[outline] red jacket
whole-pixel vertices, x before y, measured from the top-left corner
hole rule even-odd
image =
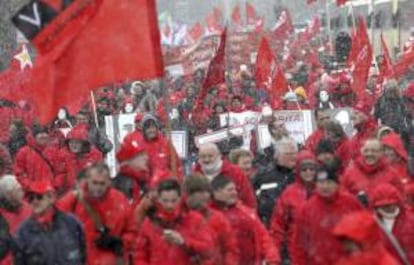
[[[360,212],[356,212],[347,216],[340,221],[334,229],[333,233],[338,237],[351,239],[351,240],[359,245],[362,250],[358,252],[343,256],[335,265],[400,265],[388,252],[384,246],[383,242],[381,239],[381,232],[371,213],[362,211]]]
[[[25,191],[26,191],[33,181],[47,181],[53,184],[54,176],[54,166],[57,164],[56,159],[58,155],[59,150],[51,146],[41,149],[34,144],[29,142],[29,144],[21,148],[18,152],[15,159],[13,169],[15,175]]]
[[[401,179],[398,174],[393,168],[389,166],[385,160],[385,158],[381,158],[379,162],[376,165],[372,166],[366,164],[362,156],[360,156],[350,164],[341,177],[341,184],[343,188],[352,194],[357,195],[360,191],[364,191],[368,195],[368,199],[372,191],[378,184],[383,183],[389,183],[393,185],[402,191],[403,191]]]
[[[56,176],[54,183],[55,188],[62,194],[66,193],[68,191],[72,190],[75,186],[76,181],[79,174],[90,165],[98,162],[103,159],[102,153],[98,149],[91,144],[89,152],[79,155],[72,152],[67,147],[60,150],[61,168],[62,172],[59,172],[60,174]]]
[[[407,151],[406,151],[403,143],[399,135],[395,133],[390,133],[382,138],[381,141],[383,145],[393,149],[397,156],[396,160],[390,162],[390,166],[391,166],[398,172],[399,176],[403,179],[404,183],[408,183],[409,181],[409,175],[407,166],[408,156]]]
[[[240,255],[236,237],[235,232],[234,232],[230,223],[224,215],[220,212],[216,210],[212,209],[208,209],[203,214],[205,218],[212,234],[214,246],[216,250],[216,254],[214,256],[214,264],[229,265],[239,264],[239,255]]]
[[[357,133],[350,139],[350,143],[351,157],[354,158],[360,154],[360,150],[362,146],[366,140],[372,137],[376,137],[377,129],[377,125],[376,121],[372,118],[370,120],[363,124],[359,124],[356,129],[357,129]]]
[[[157,171],[168,171],[173,172],[172,162],[174,159],[178,179],[181,180],[183,176],[183,170],[181,161],[175,149],[171,143],[160,133],[157,138],[151,141],[147,141],[142,134],[142,132],[136,130],[125,137],[124,143],[135,140],[140,144],[144,145],[149,157],[149,164],[150,168],[153,173]]]
[[[257,202],[251,185],[247,176],[245,176],[241,169],[224,159],[222,167],[220,174],[221,174],[230,178],[234,181],[239,195],[239,199],[247,206],[253,208],[257,208]],[[196,173],[202,173],[201,165],[197,164],[196,165],[193,171]]]
[[[214,254],[212,250],[213,244],[209,229],[203,217],[194,211],[182,212],[179,217],[173,221],[167,221],[158,216],[151,218],[146,218],[141,227],[137,241],[136,251],[134,261],[134,265],[169,265],[178,264],[182,265],[193,264],[195,259],[202,261],[211,259]],[[180,233],[184,239],[184,245],[180,246],[167,242],[164,238],[163,234],[165,229],[171,229]],[[203,264],[214,264],[212,263],[200,262]]]
[[[311,197],[315,186],[305,186],[300,176],[300,166],[297,166],[295,170],[296,182],[288,186],[277,200],[273,212],[270,224],[270,234],[275,243],[277,249],[281,250],[284,243],[287,244],[289,252],[292,247],[293,233],[294,224],[299,210]],[[302,151],[297,157],[297,165],[300,165],[302,161],[308,159],[315,160],[314,156],[307,151]]]
[[[338,168],[338,173],[343,173],[346,168],[349,164],[352,158],[353,153],[352,148],[352,142],[346,137],[345,137],[337,143],[335,145],[335,151],[336,155],[341,161],[341,165],[339,169]]]
[[[15,212],[9,211],[3,208],[0,208],[0,213],[6,220],[9,226],[9,230],[11,235],[14,235],[17,231],[21,223],[25,220],[30,217],[31,213],[32,213],[31,206],[25,202],[23,202],[23,204],[20,209],[19,209]],[[8,265],[13,264],[12,258],[12,254],[8,254],[4,259],[0,261],[0,265]]]
[[[348,194],[338,190],[331,198],[325,198],[317,193],[307,202],[301,208],[298,212],[294,228],[293,242],[291,252],[292,264],[299,265],[333,265],[343,253],[342,247],[339,241],[332,235],[331,231],[343,216],[352,212],[362,209],[362,207],[356,198]]]
[[[110,187],[103,199],[98,200],[88,197],[86,184],[82,189],[82,193],[85,199],[100,217],[104,225],[109,228],[111,236],[116,236],[122,238],[125,254],[130,254],[136,234],[136,230],[131,208],[125,196],[113,188]],[[83,204],[76,197],[75,192],[68,192],[57,204],[58,208],[63,211],[72,213],[77,216],[82,223],[84,228],[87,253],[87,265],[116,265],[116,255],[110,251],[100,249],[95,245],[94,241],[100,236],[90,215]]]
[[[266,229],[255,212],[249,208],[240,203],[229,207],[222,205],[215,201],[211,206],[215,209],[221,211],[227,218],[236,234],[240,256],[240,261],[239,265],[261,265],[264,259],[268,265],[280,264],[279,250],[276,249]]]
[[[305,144],[305,149],[311,151],[309,152],[315,153],[316,148],[321,139],[324,137],[324,130],[321,128],[317,128],[317,130],[315,131],[306,139]]]
[[[414,264],[414,214],[406,208],[403,202],[401,194],[395,187],[389,184],[385,183],[377,186],[373,191],[371,201],[370,200],[371,207],[375,207],[380,205],[393,204],[398,204],[400,208],[400,212],[396,218],[394,225],[393,223],[392,233],[398,241],[400,245],[406,254],[411,264]],[[390,242],[386,237],[384,233],[383,235],[384,241],[389,252],[398,260],[402,262],[398,254],[398,253]]]

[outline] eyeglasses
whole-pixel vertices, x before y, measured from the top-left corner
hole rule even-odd
[[[45,195],[39,194],[29,194],[27,197],[29,203],[31,203],[36,200],[40,201],[43,200],[44,196]]]
[[[312,171],[316,171],[316,167],[314,167],[308,166],[310,167],[305,167],[301,168],[301,171],[304,172],[308,170]]]

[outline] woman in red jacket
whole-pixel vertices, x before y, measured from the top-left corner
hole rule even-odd
[[[301,206],[311,198],[314,190],[314,181],[317,167],[317,163],[315,157],[310,152],[305,150],[300,152],[297,157],[296,170],[295,168],[296,181],[285,189],[277,200],[270,223],[270,234],[275,243],[277,249],[281,250],[283,249],[282,255],[283,259],[289,259],[286,250],[290,250],[292,246],[291,247],[293,236],[293,225],[295,221],[297,213]]]
[[[411,182],[409,176],[407,164],[408,160],[408,155],[399,134],[392,132],[382,138],[381,141],[384,147],[384,152],[390,166],[394,168],[398,173],[402,180],[404,184]]]

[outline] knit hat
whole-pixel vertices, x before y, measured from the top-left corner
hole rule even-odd
[[[127,142],[122,144],[121,147],[116,154],[116,157],[119,162],[123,162],[132,158],[143,152],[147,151],[146,150],[143,145],[138,143],[139,142],[135,140],[133,141]]]
[[[149,122],[154,122],[158,129],[160,128],[160,126],[157,118],[153,115],[149,113],[145,113],[143,117],[141,123],[141,127],[144,128],[148,123]]]
[[[316,181],[319,181],[330,180],[335,182],[338,183],[338,177],[335,170],[331,167],[327,166],[324,165],[324,166],[319,167],[316,173]]]
[[[335,154],[335,149],[334,144],[331,140],[327,139],[322,139],[318,144],[315,150],[315,153],[318,157],[318,155],[327,153],[334,154]]]

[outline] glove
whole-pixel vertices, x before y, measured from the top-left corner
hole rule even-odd
[[[109,250],[113,251],[116,255],[121,256],[123,255],[123,244],[122,240],[118,237],[110,235],[109,233],[101,233],[100,237],[94,241],[97,247],[102,249]]]

